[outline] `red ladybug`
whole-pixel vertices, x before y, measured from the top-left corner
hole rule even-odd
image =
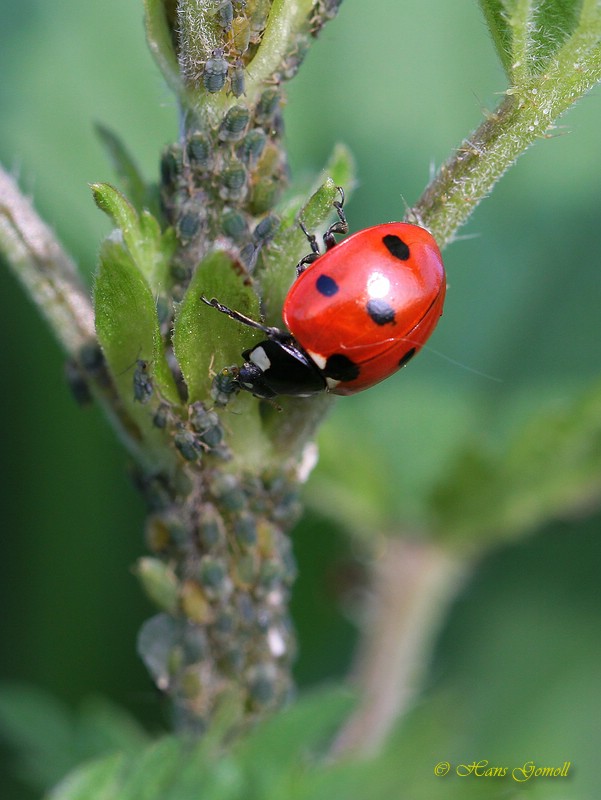
[[[278,395],[310,396],[325,391],[345,396],[366,389],[388,377],[406,364],[419,351],[434,329],[442,313],[446,287],[445,273],[440,252],[432,235],[421,226],[397,222],[378,225],[358,232],[337,244],[333,234],[348,232],[348,226],[343,210],[344,193],[340,190],[341,200],[334,203],[339,219],[323,236],[326,252],[320,254],[315,237],[306,232],[313,252],[297,265],[297,279],[291,286],[283,307],[283,318],[288,330],[265,326],[224,306],[214,299],[203,301],[236,320],[264,332],[267,338],[242,354],[246,363],[232,371],[233,388],[246,390],[261,398],[270,399]]]

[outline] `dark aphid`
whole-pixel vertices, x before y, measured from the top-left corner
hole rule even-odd
[[[221,123],[218,136],[221,141],[237,141],[243,138],[250,118],[250,113],[248,109],[242,106],[234,106],[229,109]]]
[[[219,91],[224,87],[229,69],[229,65],[227,61],[223,56],[224,52],[222,48],[215,48],[212,52],[212,57],[208,59],[205,65],[203,76],[203,84],[205,89],[211,93],[215,93]]]

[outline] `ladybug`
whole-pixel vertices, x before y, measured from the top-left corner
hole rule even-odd
[[[287,330],[266,326],[223,305],[215,299],[201,298],[204,302],[235,320],[265,333],[266,339],[243,353],[244,365],[226,371],[231,377],[233,391],[246,390],[263,399],[271,399],[278,395],[311,396],[325,391],[340,395],[349,395],[368,388],[388,377],[405,365],[421,348],[433,331],[442,313],[446,287],[445,274],[441,255],[433,236],[421,226],[399,222],[386,223],[362,230],[337,243],[334,235],[348,233],[348,224],[343,210],[344,194],[340,188],[341,200],[333,202],[339,219],[323,235],[325,253],[320,253],[316,238],[301,225],[313,251],[297,265],[297,277],[286,297],[282,314]]]

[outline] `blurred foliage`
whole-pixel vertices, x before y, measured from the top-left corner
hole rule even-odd
[[[0,731],[15,749],[17,757],[15,770],[28,785],[42,790],[50,787],[81,763],[104,753],[116,751],[135,756],[149,742],[149,738],[131,716],[102,698],[88,698],[76,713],[51,695],[31,686],[14,683],[0,687]]]
[[[325,746],[352,706],[352,696],[339,690],[324,689],[306,695],[294,706],[233,743],[225,738],[231,708],[226,702],[210,732],[198,743],[167,736],[149,742],[136,729],[136,723],[116,708],[97,706],[73,714],[37,692],[39,727],[28,729],[24,762],[20,766],[29,783],[42,789],[54,786],[46,796],[49,800],[102,800],[111,796],[123,800],[184,800],[198,796],[200,786],[203,800],[278,800],[283,797],[301,800],[362,800],[366,797],[383,800],[397,795],[400,774],[408,797],[420,800],[443,798],[485,798],[491,800],[521,796],[526,788],[529,797],[556,796],[537,792],[536,782],[526,786],[507,786],[504,781],[471,781],[450,776],[447,780],[433,777],[436,752],[431,745],[453,752],[451,743],[425,732],[433,720],[413,718],[409,723],[409,733],[400,731],[392,737],[391,745],[373,759],[334,762],[319,759]],[[18,687],[7,686],[0,690],[0,709],[5,717],[21,710],[25,699]],[[71,760],[79,766],[55,786],[57,771]],[[433,700],[439,711],[452,712],[452,700]],[[36,711],[26,716],[28,722],[36,721]],[[12,717],[13,735],[20,727]],[[425,737],[430,744],[423,748]],[[33,750],[36,762],[30,761]]]
[[[430,346],[410,368],[371,392],[338,402],[323,433],[323,461],[306,492],[315,507],[295,532],[300,575],[293,606],[301,639],[297,674],[301,687],[343,674],[348,664],[353,636],[349,622],[358,580],[352,544],[332,517],[354,520],[373,533],[374,519],[356,503],[372,491],[383,507],[377,523],[400,532],[424,526],[424,499],[471,450],[500,453],[527,421],[545,460],[557,455],[548,438],[565,409],[575,409],[599,372],[598,308],[601,295],[598,218],[601,164],[598,155],[599,106],[590,97],[569,113],[555,137],[538,145],[507,175],[445,255],[450,284],[445,315]],[[142,550],[142,504],[123,476],[123,455],[95,409],[78,410],[61,378],[62,358],[45,328],[5,270],[0,270],[2,391],[2,513],[7,546],[1,575],[3,675],[43,686],[71,707],[94,691],[115,698],[154,730],[162,727],[155,695],[134,650],[135,632],[150,611],[128,569]],[[575,763],[568,789],[559,780],[526,787],[533,797],[588,798],[596,793],[596,709],[601,701],[598,574],[601,561],[600,518],[582,507],[536,536],[488,556],[455,605],[440,639],[425,695],[373,770],[357,768],[357,786],[369,775],[371,797],[392,797],[401,775],[413,798],[511,796],[507,782],[494,786],[433,778],[437,761]],[[343,140],[357,157],[359,186],[347,209],[353,230],[401,216],[427,183],[430,163],[439,163],[495,102],[506,81],[476,3],[380,1],[377,5],[345,0],[337,21],[324,31],[289,90],[287,125],[293,176],[310,185],[336,140]],[[160,146],[176,137],[176,111],[144,45],[141,5],[107,0],[103,5],[0,0],[3,22],[0,51],[1,160],[20,174],[22,185],[89,275],[108,225],[91,202],[87,183],[116,179],[92,127],[98,122],[119,133],[147,179],[156,179]],[[45,701],[13,689],[11,739],[25,745],[33,713],[55,719],[54,734],[39,723],[51,745],[76,741],[73,711],[50,712]],[[354,458],[363,463],[362,480],[353,486],[354,499],[327,491]],[[558,492],[573,478],[572,461],[563,457],[554,464]],[[109,734],[102,745],[78,750],[70,763],[114,749]],[[37,796],[7,782],[2,786],[5,800]],[[569,417],[587,441],[587,420],[584,405]],[[36,776],[46,786],[62,769]],[[334,779],[323,777],[330,798]],[[525,486],[530,475],[512,473]],[[108,776],[115,763],[103,760]]]

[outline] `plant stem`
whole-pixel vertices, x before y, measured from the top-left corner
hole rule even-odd
[[[46,318],[60,343],[69,355],[76,356],[84,345],[95,338],[93,309],[87,292],[77,275],[75,265],[59,243],[51,230],[38,216],[31,203],[20,191],[15,180],[0,167],[0,251],[4,256],[8,265]]]
[[[463,224],[480,201],[490,193],[494,185],[504,173],[533,142],[540,138],[548,138],[558,117],[594,86],[601,79],[601,16],[597,10],[590,21],[586,15],[588,4],[584,9],[579,27],[559,50],[542,73],[534,76],[521,85],[510,88],[496,110],[488,116],[474,133],[461,144],[454,154],[440,169],[417,203],[407,214],[407,219],[424,225],[431,230],[441,248],[451,240],[456,230]]]
[[[441,547],[414,539],[393,537],[387,540],[386,549],[372,565],[369,593],[355,665],[353,678],[361,697],[360,705],[341,730],[333,746],[333,753],[338,756],[350,752],[359,752],[366,755],[375,752],[396,720],[406,712],[413,697],[419,689],[419,678],[427,664],[436,635],[463,577],[464,565]]]

